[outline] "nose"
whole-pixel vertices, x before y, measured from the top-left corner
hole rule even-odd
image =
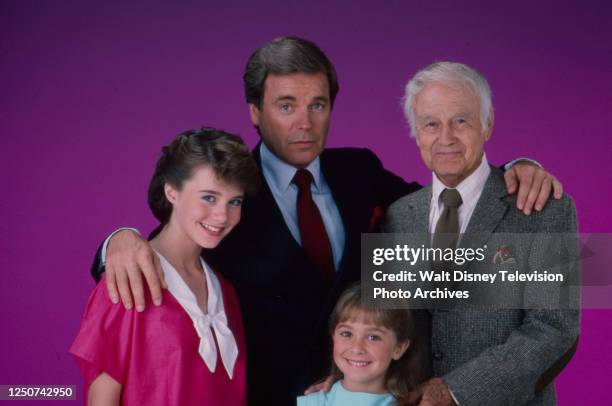
[[[220,224],[225,224],[227,220],[228,214],[228,209],[227,205],[223,204],[216,204],[213,210],[213,219]]]
[[[356,339],[352,341],[351,351],[356,354],[361,354],[365,353],[365,344],[363,340],[359,339]]]
[[[296,119],[296,126],[301,130],[309,130],[312,126],[311,112],[307,108],[299,111],[299,113]]]
[[[441,132],[440,137],[440,142],[444,145],[450,145],[454,143],[456,139],[454,133],[452,126],[444,126]]]

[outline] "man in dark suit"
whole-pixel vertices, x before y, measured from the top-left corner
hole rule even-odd
[[[337,296],[344,287],[359,277],[360,233],[368,231],[377,213],[398,198],[421,187],[415,183],[408,183],[386,170],[370,150],[353,148],[325,149],[330,115],[338,89],[335,69],[325,54],[314,43],[298,38],[284,37],[272,41],[257,50],[249,59],[244,77],[245,92],[252,121],[263,141],[253,151],[262,172],[263,188],[256,198],[245,202],[243,220],[215,251],[204,254],[217,270],[233,283],[241,304],[247,339],[248,363],[248,388],[250,404],[294,404],[296,395],[311,383],[324,375],[329,365],[326,355],[327,318]],[[138,310],[144,309],[142,273],[145,277],[155,304],[159,303],[163,281],[147,242],[133,232],[122,231],[111,238],[107,256],[99,250],[99,259],[106,257],[107,281],[111,298],[118,302],[120,296],[126,306],[132,306],[132,293]],[[525,184],[533,185],[534,193],[522,191],[526,211],[545,202],[555,180],[540,169],[534,170],[528,165],[523,167],[528,176]],[[515,167],[508,175],[510,190],[517,181]],[[94,273],[99,274],[102,269],[95,265]]]
[[[483,147],[492,134],[493,116],[490,91],[487,81],[473,69],[458,63],[443,62],[430,65],[417,73],[407,85],[405,111],[424,162],[433,173],[433,184],[390,205],[382,231],[393,233],[411,233],[405,237],[430,235],[433,248],[465,248],[490,247],[483,260],[467,264],[461,271],[474,275],[496,272],[518,272],[546,271],[563,275],[566,282],[576,283],[578,276],[575,208],[569,196],[548,203],[544,210],[527,217],[516,208],[516,198],[506,192],[501,171],[488,165]],[[431,343],[433,371],[437,377],[424,384],[422,405],[556,405],[552,380],[572,355],[579,331],[579,295],[574,291],[544,283],[508,284],[497,283],[480,292],[489,294],[492,299],[478,305],[459,303],[456,307],[431,310]],[[455,282],[452,289],[469,291],[474,284]],[[547,265],[552,257],[557,261]]]

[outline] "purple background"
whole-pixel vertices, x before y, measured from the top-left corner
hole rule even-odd
[[[81,378],[67,350],[76,333],[87,296],[94,285],[88,273],[94,251],[102,239],[118,225],[131,225],[148,232],[155,224],[146,205],[146,188],[160,147],[180,131],[206,124],[241,134],[251,146],[257,141],[243,96],[241,77],[245,63],[252,50],[276,36],[292,34],[315,40],[334,61],[342,87],[333,111],[329,146],[364,146],[373,149],[389,168],[409,180],[430,181],[403,120],[399,102],[405,81],[418,69],[435,60],[457,60],[478,68],[491,82],[497,119],[492,140],[487,146],[489,160],[497,164],[522,155],[535,158],[562,180],[566,189],[575,199],[582,232],[612,232],[612,219],[608,214],[612,180],[609,157],[612,150],[609,121],[612,113],[612,35],[610,7],[603,3],[514,2],[512,7],[492,6],[488,0],[457,5],[452,1],[426,2],[327,2],[323,5],[294,1],[260,2],[186,2],[179,6],[160,1],[131,4],[105,1],[87,5],[80,1],[0,1],[0,115],[2,192],[0,207],[5,217],[0,223],[0,384],[81,384]],[[579,352],[557,381],[559,404],[602,404],[612,375],[612,310],[588,310],[583,312]]]

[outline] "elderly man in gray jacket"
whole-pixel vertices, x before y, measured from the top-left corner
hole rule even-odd
[[[493,124],[493,113],[490,88],[485,78],[473,69],[458,63],[443,62],[433,64],[418,72],[406,85],[405,112],[423,160],[433,174],[433,184],[397,201],[389,208],[382,231],[396,233],[430,233],[433,246],[441,244],[455,246],[462,233],[576,233],[575,207],[569,197],[549,202],[543,211],[528,217],[516,209],[515,197],[507,194],[501,172],[487,163],[484,146],[491,136]],[[468,310],[462,309],[430,310],[432,364],[435,377],[423,385],[422,405],[548,405],[556,403],[554,386],[545,376],[576,342],[579,330],[579,311],[576,304],[573,308]],[[572,265],[568,272],[577,274],[577,265]],[[443,236],[451,236],[451,241],[438,239]]]

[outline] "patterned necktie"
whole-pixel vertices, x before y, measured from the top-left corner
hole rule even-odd
[[[446,189],[440,194],[444,205],[444,209],[436,225],[433,241],[433,248],[455,248],[457,244],[459,232],[459,224],[458,209],[462,202],[461,194],[455,189]]]
[[[293,181],[298,187],[297,208],[298,220],[303,248],[307,256],[326,284],[329,285],[334,277],[334,272],[333,257],[330,242],[319,210],[312,198],[311,190],[311,186],[313,178],[310,172],[304,169],[299,169],[294,176]]]

